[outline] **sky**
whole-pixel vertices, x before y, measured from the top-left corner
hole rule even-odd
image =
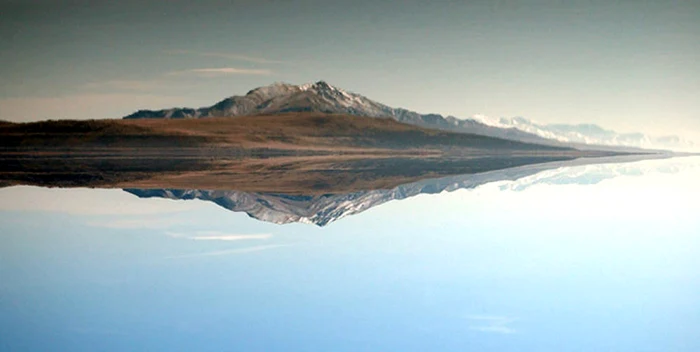
[[[118,118],[140,109],[180,106],[205,107],[231,95],[241,95],[253,88],[279,81],[298,84],[321,80],[392,106],[464,117],[480,114],[495,117],[521,116],[543,123],[594,123],[623,132],[643,132],[655,135],[676,134],[699,141],[700,129],[700,1],[460,1],[320,1],[314,0],[168,1],[3,0],[0,21],[0,119],[19,121],[64,118]]]
[[[594,179],[605,169],[615,176],[590,185],[580,167],[563,169],[546,184],[524,180],[496,182],[477,187],[390,202],[321,228],[305,224],[275,225],[230,212],[210,202],[140,199],[119,189],[51,189],[25,186],[0,188],[0,351],[34,350],[41,351],[219,351],[224,350],[271,351],[694,351],[700,350],[700,258],[699,203],[688,195],[700,193],[700,158],[676,158],[615,165],[611,164],[592,169]]]

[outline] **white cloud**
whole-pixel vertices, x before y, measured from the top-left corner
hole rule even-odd
[[[166,232],[166,236],[167,235],[174,238],[179,238],[202,241],[229,241],[252,240],[265,240],[270,238],[273,236],[270,234],[231,234],[222,232],[214,231],[198,231],[193,235],[189,235],[181,233],[173,232]]]
[[[105,228],[116,229],[158,229],[171,227],[174,225],[180,225],[186,223],[183,219],[174,217],[166,218],[138,217],[136,218],[131,218],[115,219],[100,221],[91,221],[85,224],[88,226]]]
[[[514,329],[509,328],[501,326],[470,326],[470,330],[478,331],[483,332],[497,333],[504,334],[512,334],[516,332]]]
[[[231,241],[245,240],[254,239],[268,239],[272,236],[269,234],[257,234],[253,235],[230,235],[208,236],[202,236],[192,237],[189,239],[196,240],[208,240]]]
[[[188,76],[188,79],[199,78],[209,78],[221,76],[244,75],[253,76],[257,75],[264,76],[270,75],[274,72],[268,69],[258,69],[225,67],[220,68],[199,68],[168,72],[159,76],[140,80],[109,80],[98,82],[91,82],[83,85],[82,88],[89,91],[99,91],[136,92],[141,93],[166,91],[174,85],[174,81],[180,77]]]
[[[205,57],[215,57],[224,58],[241,61],[254,63],[265,64],[280,64],[284,63],[283,61],[273,60],[268,59],[264,58],[251,56],[232,53],[210,52],[201,52],[185,50],[175,50],[173,51],[166,51],[166,53],[173,54],[180,54],[195,55]]]
[[[100,82],[93,82],[85,84],[83,87],[87,89],[101,89],[101,88],[122,90],[141,91],[150,91],[165,88],[168,86],[165,82],[157,79],[146,79],[142,80],[111,80]]]
[[[209,77],[235,75],[269,75],[273,73],[270,69],[226,67],[220,67],[218,68],[199,68],[176,71],[172,71],[152,78],[140,79],[118,79],[87,83],[82,87],[89,90],[108,89],[123,91],[134,91],[139,92],[160,91],[167,89],[173,85],[169,81],[168,77],[189,75],[196,75],[202,77]],[[280,61],[256,57],[231,53],[209,52],[200,52],[184,50],[165,51],[166,54],[180,54],[195,55],[205,57],[218,57],[259,64],[280,64],[284,62]]]
[[[90,327],[74,327],[66,330],[71,333],[91,335],[128,335],[125,331],[113,329],[106,328]]]
[[[470,322],[469,329],[476,331],[489,333],[508,334],[512,334],[516,333],[516,330],[508,326],[510,324],[517,320],[516,318],[501,316],[494,316],[472,315],[467,317]]]
[[[166,257],[165,259],[183,259],[203,257],[221,256],[242,254],[249,253],[258,252],[278,248],[292,246],[290,245],[281,244],[279,245],[267,245],[233,249],[228,250],[224,250],[204,252],[188,254],[173,256]]]
[[[265,69],[249,69],[243,68],[224,67],[220,68],[203,68],[193,69],[178,71],[174,71],[166,74],[170,76],[174,75],[193,74],[207,76],[232,75],[270,75],[272,71]]]

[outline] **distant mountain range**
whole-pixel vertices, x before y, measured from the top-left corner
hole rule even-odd
[[[541,124],[522,117],[518,117],[494,119],[481,115],[475,115],[469,119],[494,127],[508,129],[513,128],[545,138],[567,143],[577,143],[593,145],[624,146],[643,148],[651,148],[687,150],[695,146],[693,142],[685,140],[677,136],[669,136],[655,137],[640,133],[618,133],[594,124]]]
[[[477,115],[471,118],[465,119],[437,114],[421,114],[407,109],[390,107],[358,94],[349,92],[331,85],[323,81],[299,85],[277,83],[251,90],[246,95],[229,97],[209,107],[195,108],[174,108],[158,110],[139,110],[124,119],[164,118],[176,119],[183,118],[226,117],[297,112],[317,112],[346,114],[373,117],[388,117],[404,123],[430,128],[465,133],[469,133],[533,143],[586,149],[588,145],[603,145],[613,147],[634,147],[670,149],[686,149],[691,145],[675,136],[653,138],[640,134],[618,134],[594,125],[540,125],[520,117],[508,119],[493,120]]]
[[[509,180],[513,181],[521,179],[526,181],[515,183],[521,189],[530,184],[547,182],[556,183],[594,183],[606,178],[613,177],[620,167],[610,169],[603,164],[630,162],[652,158],[649,156],[628,156],[624,157],[597,158],[591,159],[586,158],[569,161],[535,164],[487,172],[423,180],[398,186],[391,189],[379,189],[340,194],[306,195],[291,195],[275,193],[266,193],[219,190],[136,189],[123,189],[141,198],[160,198],[186,200],[195,199],[213,202],[226,209],[236,212],[246,212],[250,217],[263,221],[279,224],[284,224],[297,222],[325,226],[332,222],[351,215],[357,214],[390,201],[403,199],[422,194],[436,194],[445,191],[451,192],[460,189],[471,189],[487,183]],[[577,175],[573,178],[571,172],[562,176],[562,170],[595,163],[597,172],[590,174]],[[653,158],[665,158],[662,154]],[[545,171],[554,170],[551,174]]]

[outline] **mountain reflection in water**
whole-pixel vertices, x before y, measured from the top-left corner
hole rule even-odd
[[[213,202],[226,209],[236,212],[246,212],[250,217],[263,221],[281,224],[298,222],[323,226],[347,216],[353,215],[393,200],[399,200],[422,194],[436,194],[445,191],[450,192],[461,189],[471,189],[487,183],[502,181],[519,181],[502,187],[519,190],[538,183],[555,184],[594,184],[617,175],[626,175],[641,174],[643,165],[626,163],[649,159],[649,155],[586,159],[529,165],[481,173],[454,176],[423,180],[398,186],[392,189],[378,189],[341,194],[297,195],[274,193],[245,192],[232,190],[125,189],[124,190],[141,198],[160,198],[186,200],[196,199]]]
[[[695,198],[700,192],[700,157],[631,162],[617,159],[548,164],[417,182],[393,188],[346,194],[297,196],[219,191],[147,191],[154,195],[208,199],[263,219],[286,222],[302,220],[321,225],[350,214],[356,214],[326,227],[295,224],[281,226],[229,211],[209,201],[177,201],[161,198],[142,199],[119,189],[5,187],[0,190],[0,351],[228,351],[630,351],[699,351],[700,301],[700,256],[700,205]]]

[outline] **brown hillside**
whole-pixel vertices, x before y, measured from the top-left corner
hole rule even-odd
[[[1,148],[25,148],[58,147],[70,148],[125,147],[218,147],[284,149],[331,149],[344,148],[397,149],[436,149],[473,148],[494,150],[565,150],[569,149],[523,143],[489,137],[432,130],[401,123],[391,119],[313,113],[194,119],[103,120],[74,121],[70,120],[46,121],[30,123],[0,125]]]

